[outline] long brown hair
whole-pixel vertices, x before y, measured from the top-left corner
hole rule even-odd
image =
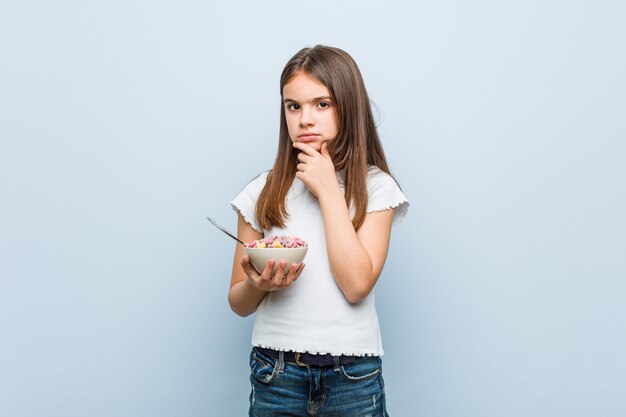
[[[357,231],[365,219],[368,200],[366,181],[368,165],[374,165],[390,175],[390,173],[379,137],[375,125],[367,92],[360,72],[355,62],[349,54],[341,49],[320,45],[310,48],[304,48],[294,55],[285,66],[280,79],[280,88],[281,102],[279,140],[276,158],[256,205],[256,219],[263,229],[268,230],[275,226],[284,227],[288,213],[286,207],[286,196],[296,174],[298,161],[297,156],[299,151],[293,147],[288,133],[283,100],[283,88],[296,73],[304,72],[324,84],[332,96],[339,128],[339,133],[335,139],[327,142],[329,152],[336,170],[343,172],[346,204],[354,208],[353,226]]]

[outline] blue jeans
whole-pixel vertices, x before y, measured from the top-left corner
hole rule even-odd
[[[273,417],[282,416],[303,417],[307,416],[326,417],[388,417],[385,404],[384,383],[382,376],[382,365],[380,357],[362,357],[351,363],[344,365],[324,367],[304,366],[271,358],[253,348],[250,357],[251,376],[250,374],[251,387],[249,417]]]

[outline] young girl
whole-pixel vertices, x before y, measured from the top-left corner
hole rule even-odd
[[[281,108],[278,150],[272,170],[261,174],[248,184],[231,204],[238,213],[238,238],[246,243],[271,235],[296,235],[309,244],[305,263],[288,265],[280,259],[270,260],[262,271],[255,271],[240,244],[236,247],[229,295],[230,308],[240,316],[257,313],[252,335],[250,416],[387,416],[381,362],[383,352],[373,290],[387,257],[392,222],[402,220],[409,203],[390,173],[374,123],[368,96],[359,69],[351,57],[341,49],[318,45],[298,52],[286,65],[280,79]],[[279,269],[271,275],[275,262]]]

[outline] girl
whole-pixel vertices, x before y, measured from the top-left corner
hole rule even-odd
[[[255,271],[240,244],[235,252],[229,296],[231,309],[241,317],[257,312],[252,336],[250,416],[387,416],[380,356],[383,352],[373,290],[386,259],[392,222],[402,220],[409,203],[391,176],[375,126],[367,93],[359,69],[351,57],[341,49],[318,45],[298,52],[286,65],[280,79],[281,107],[278,151],[273,167],[252,180],[233,201],[232,206],[238,213],[238,238],[246,243],[271,235],[295,235],[308,243],[307,263],[287,265],[279,259],[270,260],[262,271]],[[275,262],[279,263],[276,274],[270,275]]]

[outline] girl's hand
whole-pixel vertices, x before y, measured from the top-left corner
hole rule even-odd
[[[320,152],[318,152],[311,146],[301,142],[294,142],[293,147],[301,151],[298,156],[299,162],[297,166],[297,170],[296,177],[300,179],[310,191],[319,199],[321,193],[334,188],[339,189],[336,173],[332,160],[327,148],[327,143],[323,142],[321,146]]]
[[[244,255],[241,261],[241,265],[247,276],[247,281],[251,286],[264,291],[277,291],[288,287],[299,278],[304,267],[303,262],[299,265],[294,263],[288,268],[284,260],[280,261],[278,268],[274,276],[271,275],[275,262],[274,260],[269,260],[261,274],[255,270],[251,263],[248,255]]]

